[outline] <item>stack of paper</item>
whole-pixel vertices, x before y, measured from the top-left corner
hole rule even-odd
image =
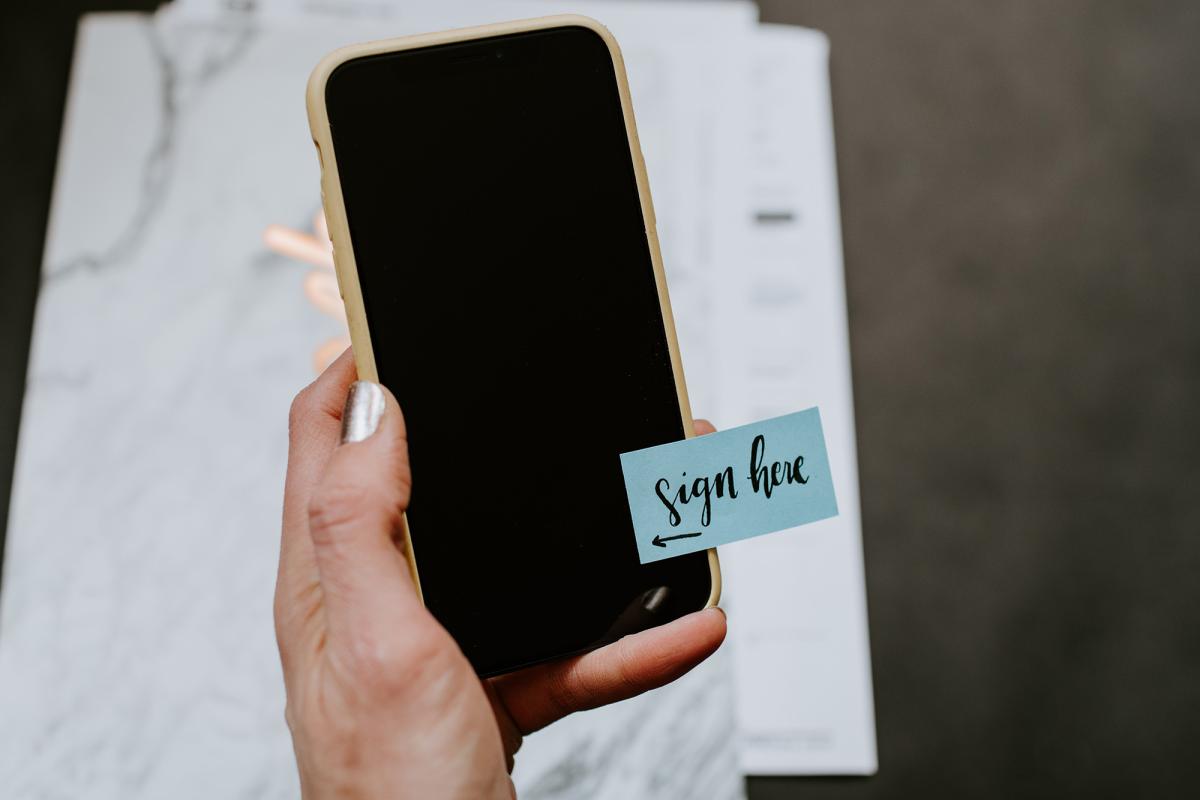
[[[567,11],[592,15],[612,28],[626,55],[694,411],[723,427],[820,405],[842,515],[834,519],[721,549],[731,641],[711,661],[672,686],[617,706],[576,716],[526,740],[515,775],[522,797],[739,797],[743,774],[865,774],[876,767],[851,395],[826,40],[813,31],[760,25],[750,2],[466,1],[417,4],[373,0],[180,0],[155,16],[89,16],[81,28],[60,160],[20,443],[0,612],[0,782],[18,796],[162,797],[295,796],[296,787],[270,619],[287,402],[311,374],[310,353],[341,331],[304,300],[304,270],[263,246],[262,233],[272,223],[305,230],[319,207],[318,173],[302,104],[307,73],[324,52],[348,42]]]

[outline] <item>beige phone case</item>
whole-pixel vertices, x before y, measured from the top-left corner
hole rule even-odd
[[[584,27],[597,33],[607,44],[614,65],[643,213],[680,408],[687,437],[694,436],[692,418],[657,235],[649,184],[637,134],[624,64],[618,44],[610,32],[594,19],[575,15],[558,15],[358,44],[340,48],[323,58],[311,73],[307,88],[307,109],[312,133],[322,168],[322,198],[334,251],[334,259],[339,286],[345,305],[358,375],[364,379],[378,381],[378,377],[346,215],[325,101],[325,89],[328,78],[339,65],[360,57],[556,27]],[[712,589],[706,607],[717,605],[721,590],[721,576],[717,554],[714,548],[708,550]],[[417,562],[405,520],[402,534],[407,558],[419,595],[421,591]]]

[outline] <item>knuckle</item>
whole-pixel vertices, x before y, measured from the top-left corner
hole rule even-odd
[[[408,630],[403,637],[391,635],[381,638],[362,632],[352,635],[347,653],[352,671],[360,685],[374,698],[388,697],[425,685],[429,676],[448,672],[446,658],[449,651],[434,631]]]
[[[338,531],[362,521],[371,505],[371,493],[367,487],[350,483],[335,483],[319,486],[311,496],[308,509],[310,528],[315,544],[330,544],[333,540],[333,535]]]
[[[310,425],[312,421],[321,411],[321,405],[315,395],[315,388],[311,385],[301,390],[293,399],[289,410],[288,427],[290,436],[294,438],[298,433]]]
[[[566,669],[552,674],[546,686],[547,699],[554,710],[556,718],[561,718],[579,710],[581,693],[579,669],[577,663],[573,663]]]
[[[362,526],[368,526],[376,530],[386,530],[393,536],[399,530],[408,495],[407,483],[402,479],[395,485],[383,485],[378,481],[358,483],[347,480],[337,480],[319,486],[310,497],[308,511],[310,532],[316,547],[334,545],[344,538],[349,530]]]
[[[387,675],[399,660],[394,644],[381,640],[367,631],[356,631],[349,639],[345,652],[351,671],[359,682],[365,685],[372,685],[382,676]]]
[[[640,693],[643,689],[637,677],[638,673],[635,654],[627,639],[622,639],[615,646],[615,668],[613,676],[613,682],[619,694],[623,697],[633,696]]]

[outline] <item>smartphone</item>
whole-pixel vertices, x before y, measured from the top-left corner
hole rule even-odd
[[[692,422],[624,67],[616,41],[602,25],[584,17],[560,16],[359,45],[335,51],[318,64],[308,86],[308,112],[322,167],[323,195],[359,376],[381,382],[396,395],[407,423],[413,484],[403,541],[423,602],[455,639],[480,676],[492,675],[585,651],[718,602],[720,577],[715,550],[640,565],[618,454],[692,436]]]

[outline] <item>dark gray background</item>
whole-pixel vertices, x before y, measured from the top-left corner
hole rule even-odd
[[[764,19],[822,28],[833,41],[833,86],[852,338],[881,772],[872,779],[754,779],[752,798],[852,798],[1194,795],[1192,759],[1200,739],[1200,270],[1200,4],[1192,2],[762,1]],[[4,3],[0,40],[4,194],[0,220],[0,487],[9,484],[30,325],[75,18],[85,9],[152,8],[153,2]]]

